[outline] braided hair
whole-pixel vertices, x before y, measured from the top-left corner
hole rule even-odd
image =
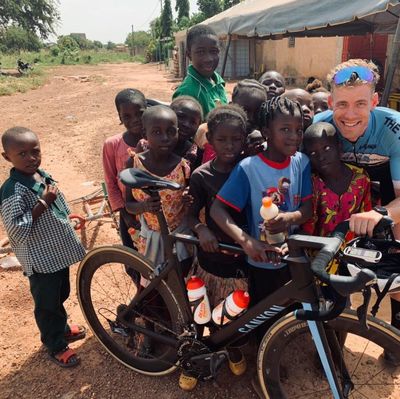
[[[210,112],[207,117],[207,123],[209,134],[212,134],[216,130],[218,126],[228,121],[236,123],[241,129],[244,135],[246,134],[246,129],[247,117],[245,111],[239,106],[235,104],[230,104],[217,107]]]
[[[286,97],[278,96],[263,103],[261,106],[259,114],[259,125],[261,128],[268,127],[278,112],[284,115],[294,116],[297,110],[303,120],[303,114],[301,105],[297,101],[293,101]]]

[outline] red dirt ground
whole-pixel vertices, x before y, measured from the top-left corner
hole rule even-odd
[[[114,105],[114,97],[119,90],[129,87],[139,88],[148,97],[169,101],[175,87],[179,82],[175,81],[158,65],[119,64],[91,66],[66,66],[54,68],[50,73],[48,83],[36,90],[7,97],[0,97],[0,132],[13,126],[27,126],[39,134],[42,146],[43,160],[42,166],[54,176],[69,200],[88,193],[102,180],[101,149],[105,138],[121,131]],[[156,378],[139,375],[123,367],[102,349],[90,332],[85,340],[72,344],[82,358],[82,364],[75,369],[65,370],[48,361],[42,348],[33,316],[33,307],[27,280],[20,271],[4,271],[0,270],[0,302],[1,306],[0,323],[1,327],[0,340],[0,398],[59,398],[64,399],[87,398],[155,398],[159,399],[190,398],[256,398],[249,382],[255,366],[251,363],[248,371],[243,377],[232,377],[225,366],[218,380],[218,386],[212,383],[202,383],[193,393],[184,393],[177,386],[178,375]],[[99,225],[93,224],[88,227],[87,238],[90,247],[108,243],[118,243],[118,237],[109,224]],[[75,265],[71,270],[72,293],[66,305],[70,317],[73,322],[85,324],[76,298],[74,278],[77,270]],[[2,182],[8,176],[9,164],[4,161],[0,163],[0,177]],[[394,388],[391,398],[400,398],[400,391]],[[382,315],[388,317],[388,309],[386,303]],[[378,398],[380,394],[371,392],[370,399]],[[233,89],[230,83],[228,91]]]

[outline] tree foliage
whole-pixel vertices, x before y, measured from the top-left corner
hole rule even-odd
[[[222,11],[222,5],[220,0],[197,0],[197,4],[200,12],[204,15],[205,19],[209,18],[217,14]]]
[[[167,37],[171,36],[172,31],[173,19],[172,14],[171,1],[169,0],[165,0],[164,2],[164,6],[161,15],[161,22],[160,20],[161,28],[161,36],[163,37]]]
[[[55,0],[0,0],[0,27],[6,29],[11,25],[20,26],[23,30],[38,34],[44,39],[54,32],[54,26],[59,19],[59,16]]]
[[[179,13],[177,17],[178,25],[181,20],[186,17],[188,19],[189,19],[189,15],[190,7],[189,0],[176,0],[175,10]]]
[[[151,35],[148,33],[144,31],[139,31],[132,33],[128,33],[126,40],[125,39],[125,44],[132,46],[145,47],[149,44],[151,39]]]
[[[223,9],[224,10],[225,10],[230,8],[235,5],[240,3],[241,0],[223,0],[223,5],[222,3]]]
[[[0,31],[0,52],[14,52],[22,50],[31,51],[39,51],[42,46],[42,43],[37,35],[33,32],[25,30],[18,26],[11,25],[2,31]]]

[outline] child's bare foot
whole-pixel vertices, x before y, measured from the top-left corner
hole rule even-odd
[[[78,365],[80,363],[80,359],[79,358],[76,354],[76,352],[68,347],[67,347],[62,350],[56,353],[50,353],[49,356],[50,360],[52,361],[61,367],[66,368],[74,367]]]

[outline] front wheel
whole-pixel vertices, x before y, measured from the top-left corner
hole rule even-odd
[[[88,253],[79,266],[77,278],[77,292],[80,306],[88,324],[93,333],[108,352],[124,365],[143,374],[156,375],[163,375],[174,371],[177,358],[177,352],[175,348],[163,343],[152,341],[147,335],[134,331],[122,322],[117,320],[118,313],[126,310],[127,306],[138,292],[137,277],[138,273],[146,279],[153,270],[152,264],[135,251],[123,246],[108,246],[95,249]],[[182,331],[182,313],[174,296],[165,281],[161,280],[159,285],[146,296],[126,317],[129,322],[141,327],[172,338],[177,337]]]
[[[310,333],[307,322],[297,320],[293,313],[277,321],[264,336],[259,349],[257,363],[257,370],[261,388],[266,398],[277,399],[291,398],[314,399],[325,399],[333,397]],[[347,309],[341,316],[334,320],[324,323],[327,329],[334,330],[338,336],[346,337],[343,348],[343,357],[354,386],[348,398],[395,398],[400,397],[400,370],[383,360],[383,350],[391,351],[400,360],[400,342],[399,331],[382,321],[372,317],[368,317],[369,330],[362,330],[355,312]],[[339,380],[342,374],[337,369]]]

